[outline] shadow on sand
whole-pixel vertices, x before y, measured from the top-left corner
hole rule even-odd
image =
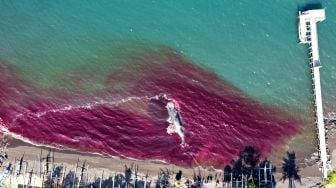
[[[284,159],[283,157],[283,162],[282,166],[283,174],[281,179],[284,183],[284,181],[288,180],[289,184],[288,187],[290,188],[294,188],[295,186],[295,181],[299,181],[297,182],[301,183],[301,178],[299,174],[299,168],[296,164],[296,157],[295,152],[287,152],[287,155]]]

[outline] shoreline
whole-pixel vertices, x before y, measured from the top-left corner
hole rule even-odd
[[[20,159],[24,154],[24,160],[27,160],[31,164],[37,165],[40,152],[43,151],[43,155],[46,155],[46,152],[52,150],[55,156],[55,164],[59,165],[63,164],[68,167],[69,170],[74,170],[78,160],[82,162],[85,160],[90,167],[90,176],[99,176],[103,171],[106,176],[111,176],[117,173],[125,173],[125,166],[130,167],[134,164],[139,166],[139,175],[143,177],[147,175],[153,180],[157,179],[158,173],[162,170],[167,170],[174,173],[170,175],[173,179],[177,170],[182,170],[184,177],[191,178],[193,177],[194,173],[200,171],[202,175],[217,174],[223,175],[223,171],[220,169],[216,169],[211,167],[207,168],[199,167],[183,167],[167,163],[157,160],[140,160],[123,157],[110,156],[101,154],[91,153],[87,153],[71,149],[63,148],[49,147],[43,144],[39,145],[31,144],[12,136],[9,134],[4,133],[4,137],[8,142],[7,153],[10,159],[6,162],[13,162],[14,159]],[[314,161],[313,154],[307,154],[303,163],[297,161],[300,168],[300,173],[302,180],[302,184],[296,187],[305,187],[315,185],[322,182],[320,173],[318,170],[318,165]],[[332,138],[336,133],[336,125],[328,125],[328,143],[330,151],[331,160],[336,158],[336,138]],[[288,183],[281,181],[282,173],[280,161],[273,161],[278,170],[274,174],[277,183],[277,187],[286,187]],[[332,167],[336,167],[336,163],[332,163]],[[224,169],[225,164],[223,164]]]
[[[194,173],[194,171],[199,169],[203,172],[206,171],[210,173],[217,171],[219,171],[213,168],[206,169],[202,167],[183,167],[157,160],[140,160],[122,157],[110,156],[99,154],[88,153],[72,150],[56,148],[55,147],[51,148],[46,146],[38,146],[19,140],[15,138],[8,138],[8,142],[7,153],[10,159],[19,158],[24,154],[24,159],[30,161],[38,161],[38,158],[41,151],[45,154],[49,151],[53,151],[55,156],[55,163],[62,164],[66,164],[69,166],[76,164],[77,160],[84,161],[84,160],[89,164],[91,169],[93,168],[96,170],[106,170],[123,173],[125,169],[125,165],[130,166],[133,164],[139,165],[139,172],[143,174],[145,173],[151,176],[156,176],[158,172],[162,169],[168,169],[174,171],[182,170],[185,176],[192,177]]]
[[[123,174],[126,167],[130,167],[134,164],[139,166],[139,177],[144,177],[148,175],[150,181],[151,179],[154,186],[159,172],[168,170],[171,174],[171,178],[174,179],[175,173],[181,170],[183,173],[183,177],[190,178],[192,179],[195,173],[201,172],[204,176],[217,174],[222,175],[223,171],[209,167],[209,168],[196,167],[194,168],[190,167],[188,168],[156,161],[136,160],[119,157],[112,157],[64,149],[50,148],[43,146],[36,146],[15,138],[7,136],[4,138],[8,139],[7,153],[10,159],[5,162],[12,162],[16,159],[20,159],[24,154],[24,160],[28,161],[29,164],[34,164],[33,167],[37,167],[41,150],[46,157],[47,152],[51,150],[54,152],[55,160],[55,164],[60,165],[64,165],[68,168],[66,169],[74,171],[78,159],[82,164],[85,160],[89,167],[89,174],[90,178],[99,177],[104,173],[104,177],[111,177],[116,174]],[[296,187],[310,187],[322,182],[320,173],[317,169],[317,163],[310,166],[300,167],[300,173],[302,180],[302,184],[296,183]],[[281,179],[282,175],[281,166],[277,165],[276,166],[278,170],[273,174],[277,183],[277,187],[284,188],[288,186],[288,181],[283,182]],[[332,158],[336,158],[336,146],[332,153],[333,153]],[[329,140],[336,144],[336,138],[333,140]],[[330,132],[335,132],[332,134],[336,134],[336,130]],[[31,165],[27,168],[31,170]],[[214,186],[205,186],[209,188]]]

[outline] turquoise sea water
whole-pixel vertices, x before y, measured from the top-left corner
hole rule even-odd
[[[26,72],[27,76],[36,80],[42,84],[50,86],[50,82],[57,79],[59,72],[64,72],[78,65],[111,66],[109,61],[109,65],[102,65],[106,60],[110,60],[113,53],[126,43],[137,43],[165,45],[179,51],[196,63],[208,67],[239,88],[261,101],[274,105],[303,110],[310,106],[310,79],[307,55],[305,47],[297,43],[297,7],[310,1],[279,0],[275,1],[258,1],[242,0],[238,1],[134,1],[29,1],[1,2],[0,21],[0,56],[2,60],[19,66]],[[319,25],[319,35],[321,51],[323,92],[325,105],[328,109],[335,107],[336,79],[335,75],[336,65],[335,30],[336,2],[328,1],[323,4],[327,11],[327,20]]]
[[[177,50],[193,62],[214,71],[224,79],[259,101],[286,110],[290,113],[294,112],[308,119],[313,116],[312,111],[311,79],[306,46],[298,44],[297,23],[298,7],[317,1],[293,0],[247,0],[231,1],[227,0],[201,1],[136,1],[0,1],[0,62],[12,64],[23,71],[23,79],[31,81],[43,88],[56,88],[69,89],[78,83],[70,76],[75,72],[90,72],[96,80],[108,70],[115,67],[122,66],[128,54],[139,50],[164,46]],[[335,111],[336,103],[336,46],[336,33],[335,29],[336,21],[336,3],[332,1],[325,1],[322,5],[326,8],[327,20],[318,25],[319,31],[320,52],[322,67],[321,71],[324,106],[326,112]],[[97,82],[90,82],[92,78],[85,78],[88,83],[83,89],[101,88],[105,87]]]

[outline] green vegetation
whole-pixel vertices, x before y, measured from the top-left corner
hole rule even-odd
[[[249,184],[248,182],[247,188],[257,188],[257,186],[253,183],[255,182],[250,182]]]
[[[336,172],[334,171],[330,173],[329,172],[327,179],[328,184],[332,185],[336,185]]]

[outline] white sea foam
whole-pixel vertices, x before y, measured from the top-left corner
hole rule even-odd
[[[28,112],[19,114],[15,117],[15,121],[25,115],[32,115],[38,117],[40,117],[50,113],[62,112],[80,108],[89,109],[101,105],[118,105],[122,103],[129,102],[135,100],[144,100],[142,99],[151,100],[159,100],[161,97],[165,99],[170,100],[166,94],[159,94],[154,96],[148,97],[150,96],[138,97],[128,97],[115,102],[113,101],[106,101],[102,99],[93,103],[88,103],[84,105],[77,106],[73,106],[69,105],[61,108],[48,110],[40,112],[32,113]],[[119,159],[122,157],[130,160],[139,161],[144,161],[146,160],[141,160],[126,156],[111,148],[114,152],[118,154],[120,157],[114,156],[104,152],[100,153],[94,152],[84,152],[71,148],[61,145],[50,145],[42,143],[38,143],[34,142],[23,136],[10,131],[5,125],[0,117],[0,132],[3,134],[30,144],[34,146],[51,148],[61,150],[65,150],[88,154],[92,154],[106,157],[107,156],[112,158]],[[147,161],[164,163],[165,164],[170,164],[166,161],[161,159],[151,159]],[[72,140],[78,142],[82,139],[75,138],[71,138]],[[181,144],[182,147],[187,146],[183,141]]]
[[[158,162],[166,164],[170,164],[166,161],[161,159],[158,159],[142,160],[126,156],[111,148],[114,152],[118,154],[118,156],[114,156],[107,153],[101,152],[103,153],[93,152],[85,152],[72,148],[66,147],[62,145],[51,145],[39,143],[34,142],[18,134],[11,132],[4,124],[1,118],[0,119],[0,130],[2,134],[7,135],[11,137],[24,142],[32,145],[38,147],[45,147],[59,150],[66,151],[64,150],[71,151],[86,154],[91,154],[100,156],[105,157],[107,156],[112,158],[115,159],[120,159],[120,157],[135,161],[143,161]]]
[[[142,160],[123,155],[112,148],[111,149],[119,156],[115,156],[107,153],[101,152],[103,153],[93,152],[85,152],[72,148],[66,147],[62,145],[51,145],[39,143],[34,142],[18,134],[12,132],[6,127],[1,118],[0,119],[0,130],[3,134],[24,142],[32,145],[38,147],[43,147],[55,149],[63,151],[69,151],[81,153],[86,154],[91,154],[104,157],[108,157],[119,160],[121,157],[130,160],[134,161],[138,161],[157,162],[164,164],[170,164],[170,163],[162,159],[148,159]],[[188,155],[192,156],[193,160],[196,165],[196,167],[205,170],[196,160],[194,156],[194,154],[188,152]],[[187,144],[183,144],[186,145],[181,147],[185,147],[184,148],[188,146]],[[217,169],[215,170],[219,170],[221,169]]]
[[[69,111],[79,109],[87,109],[89,110],[102,105],[117,106],[124,103],[130,102],[136,100],[159,100],[159,98],[163,96],[163,97],[167,96],[164,94],[160,94],[149,97],[150,96],[144,96],[140,97],[136,96],[127,97],[117,101],[109,101],[102,99],[98,101],[87,103],[80,105],[67,105],[63,107],[59,108],[56,108],[48,110],[37,112],[26,112],[18,114],[13,118],[12,123],[28,115],[30,116],[34,116],[38,118],[42,117],[50,113],[56,113]]]

